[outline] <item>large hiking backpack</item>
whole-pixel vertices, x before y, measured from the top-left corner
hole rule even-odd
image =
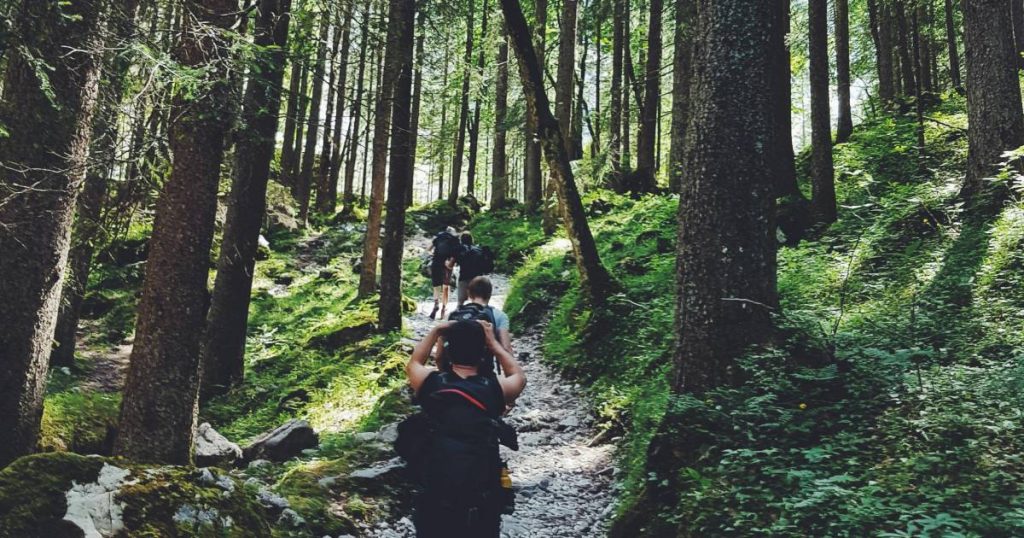
[[[499,458],[498,443],[518,451],[515,430],[500,419],[500,415],[504,402],[495,398],[495,380],[479,378],[462,379],[454,373],[440,372],[430,393],[423,396],[420,403],[431,412],[422,411],[409,417],[399,424],[395,450],[407,463],[407,468],[430,496],[441,499],[455,507],[470,508],[487,504],[501,508],[504,513],[510,513],[514,505],[514,494],[506,480],[507,468]]]
[[[449,321],[475,321],[480,320],[489,322],[493,327],[494,338],[500,342],[500,334],[497,325],[493,307],[480,305],[479,303],[467,302],[454,311],[449,316]],[[484,360],[484,365],[480,370],[481,373],[488,372],[495,372],[500,373],[500,368],[493,355],[488,355]]]
[[[464,250],[459,257],[459,261],[462,273],[461,280],[470,280],[478,276],[490,274],[494,272],[495,258],[494,253],[489,247],[483,246],[473,245]]]
[[[433,239],[434,252],[433,256],[435,261],[440,260],[445,260],[457,256],[461,249],[461,243],[458,237],[446,231],[440,231]]]

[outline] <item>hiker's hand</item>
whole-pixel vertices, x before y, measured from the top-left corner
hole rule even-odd
[[[478,323],[483,327],[485,336],[485,341],[486,347],[490,350],[494,350],[496,346],[500,346],[500,343],[498,343],[494,335],[493,326],[490,322],[482,320],[477,320]]]

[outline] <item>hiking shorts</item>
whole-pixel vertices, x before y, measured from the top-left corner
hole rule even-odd
[[[417,506],[413,518],[417,533],[417,538],[498,538],[500,534],[501,522],[501,515],[499,511],[491,509],[474,509],[472,514],[459,510],[454,511],[439,507],[430,502],[421,500]]]
[[[432,286],[437,287],[447,284],[448,270],[443,260],[439,262],[436,261],[431,264],[431,278]]]

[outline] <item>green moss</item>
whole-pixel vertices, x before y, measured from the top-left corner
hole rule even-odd
[[[40,436],[39,447],[41,451],[71,451],[86,454],[94,453],[103,454],[109,453],[110,434],[116,426],[120,405],[120,395],[91,392],[74,392],[71,391],[48,395],[45,400]]]
[[[0,471],[0,536],[21,537],[59,535],[60,523],[67,509],[65,492],[72,487],[72,482],[87,483],[95,481],[104,463],[105,459],[65,453],[47,453],[20,458]]]

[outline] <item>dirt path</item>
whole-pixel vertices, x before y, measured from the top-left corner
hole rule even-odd
[[[540,361],[543,326],[519,333],[513,326],[513,343],[518,359],[523,365],[528,378],[527,388],[507,418],[519,431],[520,451],[514,452],[502,447],[502,456],[509,464],[517,494],[515,514],[503,517],[502,536],[511,538],[586,537],[603,535],[614,501],[612,481],[613,470],[613,444],[589,446],[596,433],[578,385],[567,382]],[[383,538],[403,538],[415,535],[410,518],[404,517],[396,521],[381,523],[366,535]],[[427,317],[433,304],[429,298],[419,304],[417,312],[407,317],[407,323],[417,338],[427,334],[433,322]],[[502,309],[509,284],[506,275],[492,275],[495,289],[492,305]],[[449,311],[455,306],[453,297]]]

